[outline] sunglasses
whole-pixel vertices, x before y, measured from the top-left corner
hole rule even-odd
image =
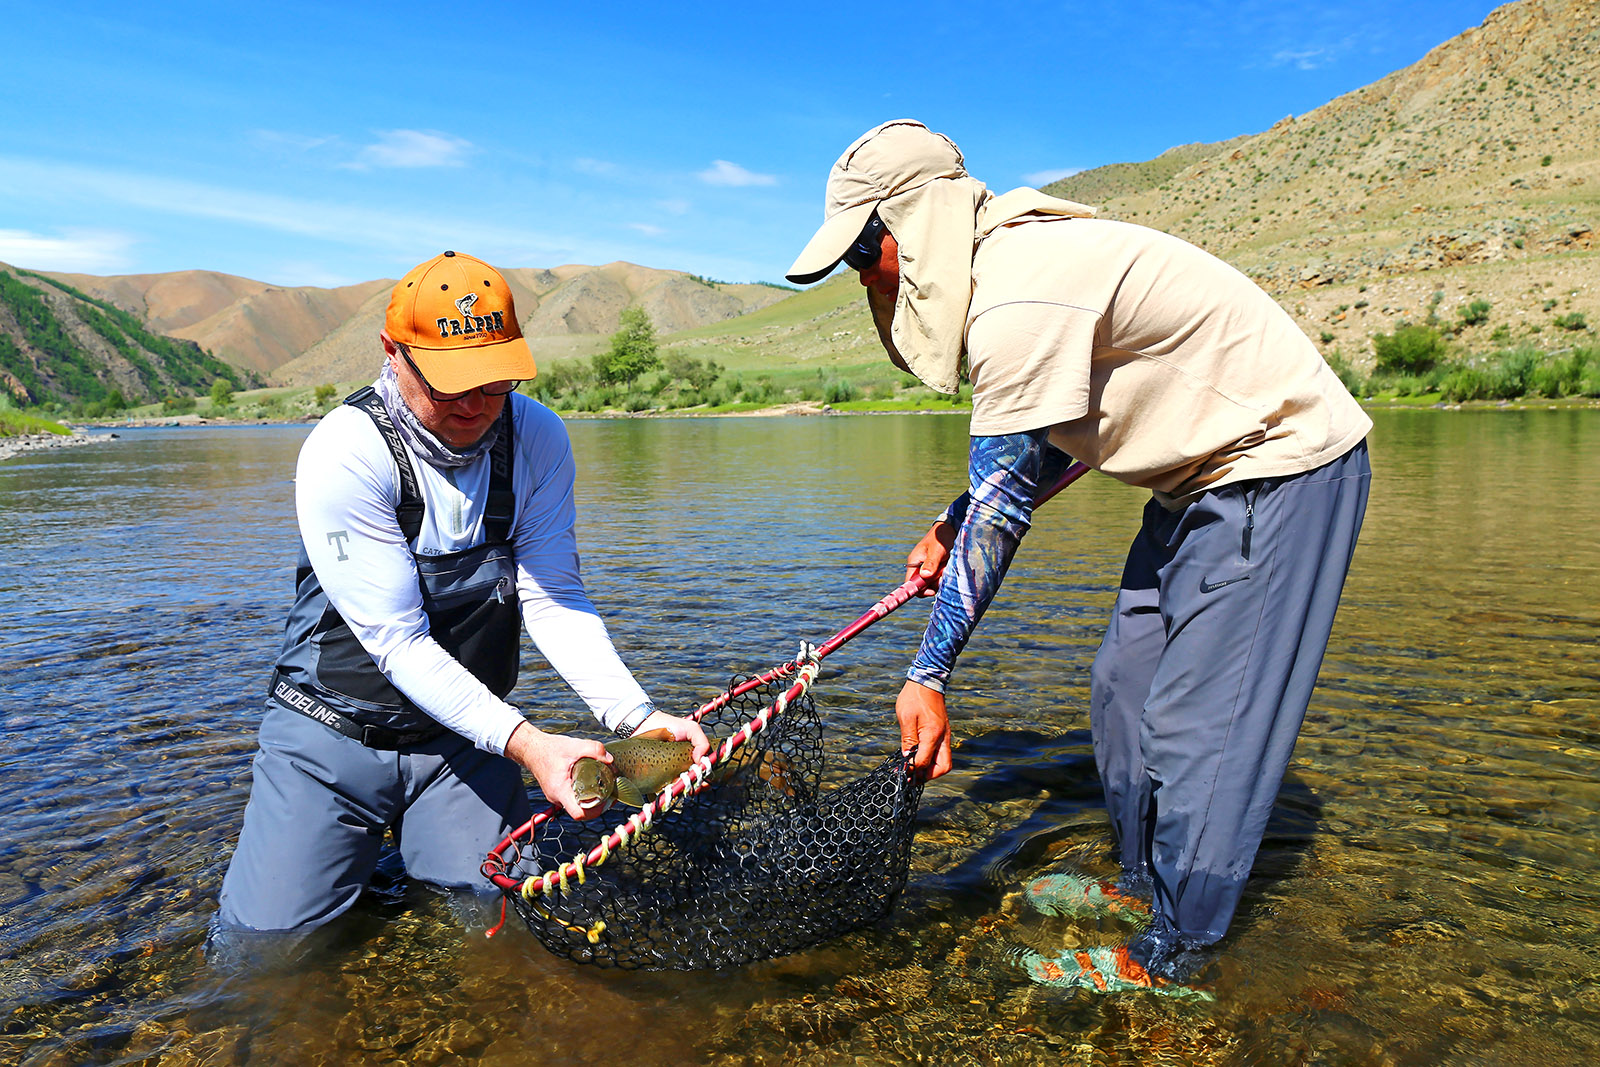
[[[845,252],[842,257],[843,264],[856,271],[865,271],[876,265],[881,257],[881,244],[887,228],[875,212],[870,218],[856,240]]]
[[[513,393],[521,380],[505,380],[487,383],[474,389],[453,393],[443,393],[434,388],[411,358],[405,345],[395,342],[396,347],[418,378],[428,390],[431,399],[438,403],[447,403],[460,400],[475,391],[480,391],[486,396],[501,396]]]

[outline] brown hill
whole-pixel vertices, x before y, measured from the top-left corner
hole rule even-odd
[[[711,283],[679,271],[659,270],[619,261],[599,267],[566,265],[550,269],[516,268],[503,271],[512,285],[522,326],[537,359],[547,359],[598,352],[618,326],[621,311],[632,303],[644,307],[661,333],[670,333],[720,322],[777,303],[788,291],[760,285]],[[387,304],[387,283],[345,320],[299,357],[274,369],[274,378],[290,386],[357,381],[374,374],[381,354],[376,340]]]
[[[280,287],[216,272],[193,270],[168,273],[103,277],[75,274],[50,275],[92,296],[109,301],[140,316],[157,332],[193,340],[235,366],[266,374],[304,352],[350,316],[372,292],[393,284],[380,281],[330,289],[314,287]]]
[[[1359,359],[1373,334],[1435,314],[1450,322],[1467,302],[1483,299],[1493,307],[1486,322],[1463,329],[1461,341],[1476,348],[1533,338],[1576,311],[1600,320],[1595,234],[1600,218],[1600,6],[1595,0],[1520,0],[1491,12],[1482,25],[1441,44],[1413,65],[1254,136],[1225,143],[1161,181],[1147,170],[1108,175],[1105,167],[1047,186],[1045,191],[1098,203],[1101,213],[1176,233],[1238,266],[1283,301],[1310,335]]]

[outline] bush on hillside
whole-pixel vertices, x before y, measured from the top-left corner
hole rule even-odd
[[[1416,375],[1432,370],[1444,358],[1446,351],[1444,339],[1436,329],[1428,326],[1400,326],[1393,334],[1376,334],[1373,338],[1377,372]]]
[[[1457,313],[1462,325],[1467,326],[1481,325],[1489,319],[1492,306],[1488,300],[1476,299],[1459,308]]]
[[[852,382],[844,379],[834,379],[826,384],[823,390],[822,399],[830,405],[844,403],[855,400],[858,395],[858,390]]]
[[[1325,355],[1326,362],[1352,395],[1359,396],[1364,394],[1365,380],[1340,351],[1334,350]]]

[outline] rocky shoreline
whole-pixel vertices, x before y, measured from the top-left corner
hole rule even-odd
[[[28,452],[43,451],[70,447],[88,443],[96,438],[80,430],[75,430],[69,435],[47,434],[31,434],[0,437],[0,462]]]

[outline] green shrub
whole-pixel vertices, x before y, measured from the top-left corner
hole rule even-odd
[[[1492,305],[1487,300],[1476,299],[1458,309],[1458,316],[1462,324],[1468,326],[1480,325],[1488,320]]]
[[[1433,369],[1445,355],[1445,342],[1437,330],[1428,326],[1407,325],[1397,328],[1393,334],[1376,334],[1373,338],[1377,370],[1381,373],[1394,373],[1404,375],[1413,375]]]
[[[535,381],[553,397],[568,394],[580,393],[590,388],[595,382],[595,376],[590,365],[579,359],[568,359],[556,361],[552,361],[543,368]]]
[[[1460,367],[1450,372],[1441,383],[1441,390],[1445,400],[1453,402],[1488,399],[1492,388],[1492,379],[1488,372],[1474,367]]]
[[[337,387],[331,384],[324,383],[316,386],[313,394],[314,402],[317,407],[325,407],[333,400],[337,393]]]
[[[1555,317],[1553,324],[1561,329],[1574,332],[1586,330],[1588,326],[1585,313],[1579,312],[1571,312],[1571,313]]]
[[[859,394],[855,385],[846,379],[835,379],[828,382],[823,389],[823,400],[830,405],[844,403],[855,400]]]
[[[209,396],[213,410],[226,407],[233,402],[233,388],[231,383],[225,379],[219,378],[212,382],[209,392]]]
[[[666,372],[672,380],[681,380],[687,382],[694,390],[703,392],[716,382],[724,369],[713,360],[703,361],[676,353],[669,353],[665,358]]]
[[[1341,352],[1335,350],[1325,355],[1327,363],[1352,395],[1360,396],[1364,393],[1362,377],[1354,368]]]

